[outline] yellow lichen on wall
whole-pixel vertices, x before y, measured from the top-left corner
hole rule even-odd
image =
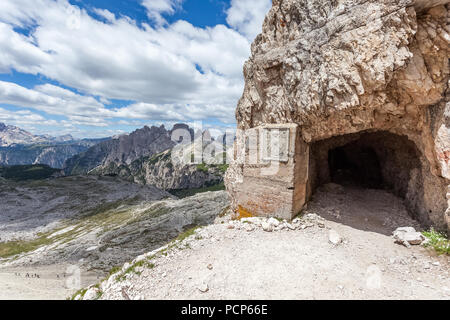
[[[253,217],[254,215],[250,212],[244,208],[240,205],[238,207],[237,213],[236,220],[241,220],[239,219]]]

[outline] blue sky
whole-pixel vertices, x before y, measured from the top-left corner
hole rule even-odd
[[[204,127],[222,130],[235,126],[234,111],[244,85],[241,67],[250,54],[250,44],[261,30],[262,22],[271,5],[271,0],[254,1],[250,0],[116,0],[1,0],[0,5],[0,122],[19,126],[37,134],[61,135],[69,133],[77,137],[100,137],[130,132],[145,125],[165,125],[169,127],[177,122],[202,123]]]

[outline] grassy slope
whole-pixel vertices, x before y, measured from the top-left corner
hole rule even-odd
[[[0,174],[3,178],[17,181],[36,180],[40,180],[49,178],[55,173],[60,171],[59,169],[55,169],[50,167],[46,165],[42,165],[20,165],[4,167],[0,167]]]

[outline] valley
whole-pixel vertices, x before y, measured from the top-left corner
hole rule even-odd
[[[83,176],[73,176],[54,179],[23,181],[15,181],[0,179],[0,236],[0,289],[10,291],[14,287],[19,290],[17,298],[37,298],[33,290],[43,290],[46,297],[64,299],[70,291],[65,282],[68,268],[75,266],[79,268],[83,286],[90,285],[106,275],[113,268],[121,265],[139,255],[168,243],[193,226],[206,225],[229,206],[228,196],[224,191],[203,193],[180,200],[169,193],[152,186],[141,186],[113,177]],[[33,291],[24,290],[23,285],[32,286]],[[55,292],[52,283],[57,284]]]

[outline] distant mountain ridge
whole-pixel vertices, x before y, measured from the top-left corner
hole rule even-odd
[[[66,161],[64,170],[67,175],[89,174],[93,169],[106,175],[108,174],[107,168],[113,166],[128,165],[139,158],[146,157],[150,157],[154,155],[173,148],[176,144],[172,139],[172,132],[178,129],[187,130],[193,138],[195,132],[185,124],[176,124],[171,130],[167,130],[163,125],[159,127],[154,126],[150,127],[146,126],[127,135],[123,135],[100,143]]]
[[[67,159],[86,150],[90,147],[100,142],[110,139],[111,138],[95,139],[87,139],[77,140],[69,134],[57,137],[53,137],[48,135],[35,135],[27,131],[17,127],[0,123],[0,165],[5,165],[9,166],[16,165],[21,165],[44,164],[54,168],[61,169]]]
[[[8,147],[16,145],[26,145],[41,144],[39,143],[45,144],[62,143],[72,141],[76,140],[69,134],[57,137],[53,137],[48,135],[35,135],[25,130],[15,126],[0,123],[0,147]]]
[[[226,158],[224,154],[225,150],[219,152],[213,164],[193,163],[192,159],[194,148],[198,152],[202,153],[204,149],[216,143],[208,131],[195,131],[187,125],[182,123],[176,125],[169,131],[164,126],[158,127],[146,127],[139,129],[128,135],[124,135],[98,144],[66,161],[64,171],[66,175],[82,175],[87,174],[103,176],[118,176],[129,181],[145,185],[153,185],[164,190],[174,190],[197,189],[214,186],[222,183],[224,173],[228,167],[223,163]],[[172,155],[181,153],[185,161],[172,161]],[[221,135],[220,140],[225,141],[226,137]],[[217,148],[221,150],[222,145]]]

